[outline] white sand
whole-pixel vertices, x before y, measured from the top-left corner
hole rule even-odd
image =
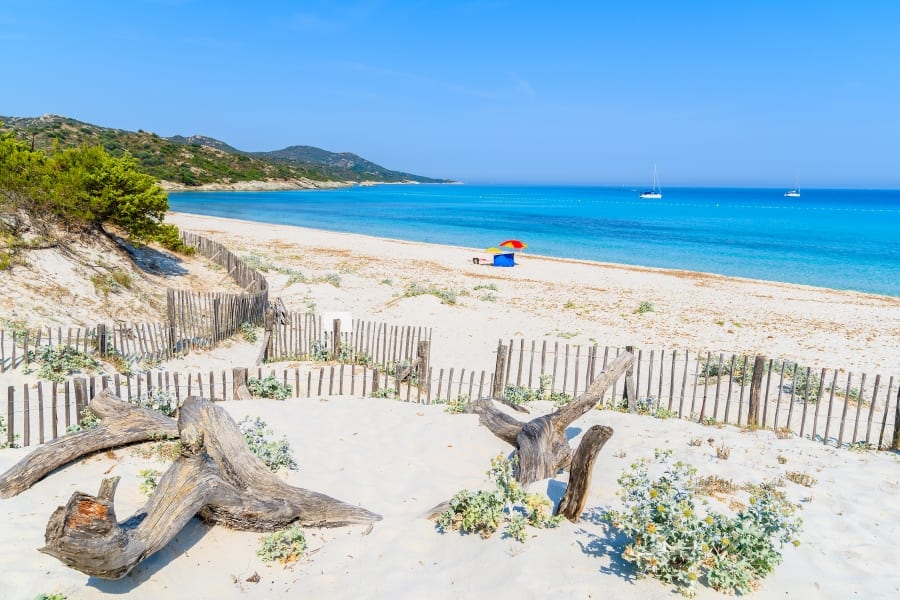
[[[288,482],[361,505],[384,516],[367,536],[363,526],[306,531],[312,554],[292,567],[268,566],[255,556],[259,536],[192,522],[175,540],[119,582],[92,579],[39,552],[48,515],[76,489],[94,493],[103,475],[121,475],[116,511],[121,520],[141,504],[138,471],[145,468],[163,469],[165,465],[138,457],[128,449],[116,450],[114,459],[102,454],[62,469],[14,499],[0,501],[5,543],[0,548],[0,587],[8,598],[31,598],[39,592],[63,592],[70,598],[98,598],[126,594],[130,598],[479,598],[671,598],[673,589],[650,579],[635,581],[630,566],[619,558],[626,541],[600,519],[603,507],[616,503],[617,475],[637,458],[651,456],[654,448],[673,448],[676,456],[696,465],[701,475],[716,474],[739,483],[773,480],[792,470],[805,472],[819,481],[809,489],[787,481],[782,489],[793,502],[802,502],[802,546],[784,548],[784,562],[754,596],[760,598],[894,598],[900,590],[895,544],[900,528],[900,461],[896,454],[841,451],[796,439],[779,440],[770,432],[745,433],[731,427],[719,429],[688,423],[593,410],[574,425],[583,430],[596,423],[610,424],[616,432],[598,458],[586,511],[581,522],[536,532],[524,545],[496,535],[490,539],[439,533],[421,514],[462,488],[483,487],[490,458],[510,449],[468,415],[449,415],[439,406],[422,406],[381,399],[335,399],[327,400],[229,402],[224,405],[234,417],[259,416],[292,444],[301,469],[287,474]],[[557,501],[562,494],[563,477],[534,485]],[[0,468],[7,469],[25,451],[11,450],[0,452]],[[716,447],[724,444],[732,449],[729,460],[716,459]],[[715,440],[694,448],[687,443],[696,437]],[[700,598],[717,598],[720,594],[701,588]],[[260,583],[245,581],[256,571]],[[548,404],[535,407],[536,413],[550,408]]]
[[[900,459],[896,453],[850,452],[797,439],[779,440],[772,433],[710,428],[688,422],[593,411],[573,424],[583,431],[596,422],[611,425],[616,433],[598,457],[586,512],[580,523],[537,532],[527,543],[439,533],[421,514],[462,488],[482,487],[491,457],[511,450],[468,415],[449,415],[439,406],[422,406],[381,399],[332,398],[328,400],[257,401],[223,404],[236,419],[257,415],[292,443],[301,470],[285,474],[290,482],[361,506],[385,516],[367,535],[365,526],[306,531],[312,553],[290,569],[265,565],[254,555],[260,536],[192,522],[175,540],[120,582],[91,579],[38,552],[49,515],[77,489],[95,494],[103,475],[121,475],[116,511],[121,520],[141,506],[138,471],[166,466],[124,448],[65,467],[14,499],[0,501],[4,544],[0,546],[0,597],[32,598],[39,593],[63,592],[70,598],[281,598],[673,598],[672,588],[651,580],[634,581],[632,569],[619,556],[626,542],[599,519],[604,506],[616,503],[617,476],[635,459],[652,456],[654,448],[670,448],[705,474],[717,474],[740,483],[774,480],[788,471],[801,471],[819,480],[811,489],[787,482],[783,489],[790,499],[803,505],[802,546],[784,548],[784,562],[754,596],[760,598],[893,598],[900,595],[896,542],[900,537]],[[590,343],[769,354],[818,367],[839,367],[872,373],[899,374],[900,299],[698,274],[543,258],[524,253],[513,270],[472,265],[472,249],[427,245],[179,214],[169,219],[177,225],[210,236],[243,253],[255,252],[282,266],[301,270],[311,283],[286,285],[287,275],[268,272],[273,291],[291,310],[350,310],[355,318],[434,327],[432,363],[440,367],[489,368],[497,338],[520,337]],[[238,343],[208,355],[193,353],[171,368],[224,368],[230,357],[244,366],[256,352]],[[413,282],[466,292],[456,305],[441,304],[434,296],[403,297],[403,291]],[[559,500],[565,479],[538,483],[536,488]],[[28,451],[0,450],[0,469],[6,470]],[[633,311],[641,301],[653,302],[655,311],[641,315]],[[715,446],[731,447],[729,460],[717,460]],[[339,274],[339,288],[320,280],[329,274]],[[714,441],[691,447],[688,442],[697,437]],[[701,588],[701,599],[722,596]],[[256,571],[259,583],[245,581]],[[474,289],[492,283],[497,290]]]

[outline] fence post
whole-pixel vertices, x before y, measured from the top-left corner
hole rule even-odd
[[[371,395],[373,397],[377,397],[379,389],[379,370],[374,367],[372,376]]]
[[[900,388],[898,388],[897,402],[895,408],[895,416],[891,450],[900,450]]]
[[[332,333],[332,353],[331,360],[340,361],[341,351],[341,319],[334,319],[332,324],[333,328]]]
[[[177,349],[176,344],[176,321],[175,298],[175,290],[170,288],[171,289],[167,289],[167,315],[168,323],[169,343],[170,345],[169,350],[171,353],[175,353]]]
[[[507,364],[506,363],[508,347],[502,344],[498,345],[494,376],[494,383],[491,396],[497,398],[502,397],[506,376],[505,376]]]
[[[84,378],[76,378],[74,381],[75,403],[76,415],[76,423],[81,424],[83,411],[89,402],[87,380]]]
[[[15,413],[14,408],[15,390],[15,386],[8,386],[7,405],[7,440],[9,447],[13,447],[15,438],[14,431],[14,427],[15,423],[14,418]]]
[[[759,427],[759,422],[760,394],[766,360],[765,355],[757,355],[755,358],[749,395],[748,412],[748,427]]]
[[[430,359],[430,342],[426,340],[420,340],[417,345],[417,359],[418,365],[417,370],[418,388],[420,393],[427,393],[430,383],[428,379],[428,375]]]
[[[233,368],[233,400],[250,400],[251,396],[247,386],[247,382],[248,368]]]
[[[217,345],[220,340],[220,321],[219,317],[220,305],[220,298],[217,297],[212,299],[212,335],[213,345]]]
[[[633,375],[633,370],[634,360],[631,360],[626,368],[625,385],[625,391],[628,404],[629,413],[633,414],[637,414],[637,393]],[[634,356],[634,346],[629,345],[625,347],[626,352]]]
[[[269,362],[273,357],[273,349],[274,311],[267,308],[264,315],[264,328],[265,332],[264,337],[263,362]]]
[[[99,355],[102,357],[106,357],[108,353],[107,350],[107,329],[105,324],[101,323],[96,325],[97,337],[97,343]]]

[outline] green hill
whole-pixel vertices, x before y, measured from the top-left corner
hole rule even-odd
[[[35,118],[0,116],[3,128],[12,130],[18,138],[29,141],[34,148],[52,152],[54,147],[67,148],[85,144],[102,146],[114,157],[128,152],[138,160],[140,170],[156,178],[188,186],[268,180],[286,180],[308,179],[314,182],[349,181],[444,183],[449,180],[434,179],[390,170],[350,153],[334,153],[308,146],[295,146],[271,152],[251,153],[241,151],[221,141],[204,136],[176,136],[165,138],[140,130],[136,132],[102,127],[62,116],[47,115]]]

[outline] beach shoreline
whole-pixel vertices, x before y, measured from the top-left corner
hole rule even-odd
[[[900,337],[900,297],[692,272],[517,253],[517,267],[501,268],[473,264],[472,259],[485,253],[471,248],[399,240],[348,233],[171,212],[166,221],[220,241],[243,255],[254,254],[285,270],[301,271],[308,283],[288,283],[288,276],[273,270],[268,273],[273,297],[281,297],[290,311],[350,311],[355,318],[434,327],[455,341],[448,343],[448,364],[474,354],[482,356],[496,347],[497,340],[518,337],[615,346],[660,347],[729,353],[760,354],[813,366],[900,375],[895,343]],[[454,303],[443,303],[434,294],[408,295],[412,284],[454,294]],[[337,286],[322,282],[329,277],[341,279]],[[643,303],[648,303],[652,310],[638,312]]]

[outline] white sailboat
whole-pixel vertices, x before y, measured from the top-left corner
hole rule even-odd
[[[662,197],[661,189],[659,183],[657,172],[656,164],[654,164],[653,180],[653,184],[651,190],[644,191],[640,194],[640,198],[645,199],[661,199]]]
[[[795,187],[790,190],[784,193],[784,197],[797,198],[801,196],[800,192],[799,183],[798,179],[795,178]]]

